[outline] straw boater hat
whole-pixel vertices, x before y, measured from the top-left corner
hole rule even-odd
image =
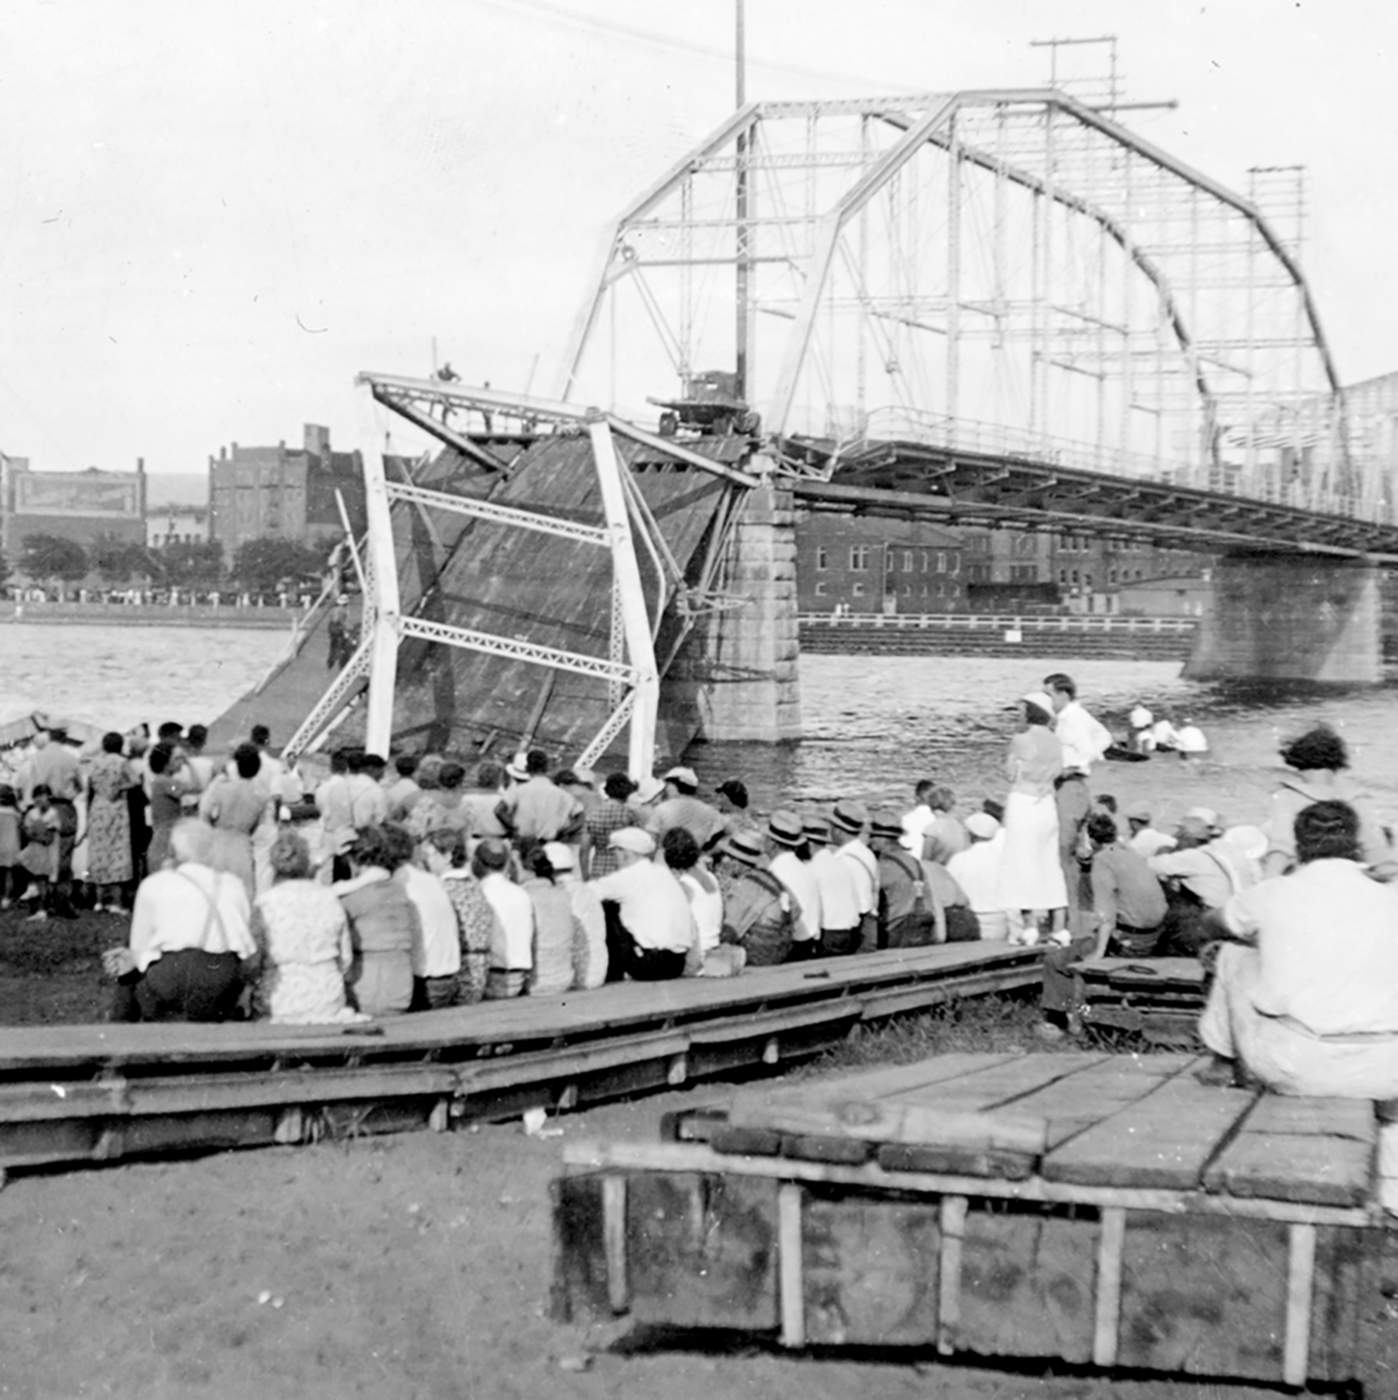
[[[829,821],[823,817],[818,816],[805,819],[803,825],[806,838],[811,843],[823,845],[828,845],[830,840],[830,830]]]
[[[649,856],[654,854],[656,847],[654,839],[648,832],[636,827],[626,827],[611,832],[608,839],[608,846],[643,856]]]
[[[863,805],[854,801],[844,800],[836,803],[831,816],[831,826],[843,831],[857,833],[863,830],[868,821],[868,813]]]
[[[1031,704],[1050,716],[1054,715],[1054,706],[1052,698],[1042,690],[1028,692],[1021,697],[1021,703]]]
[[[506,765],[506,771],[509,777],[523,783],[528,777],[525,754],[517,752]]]
[[[767,831],[772,840],[781,845],[794,848],[801,845],[805,839],[804,825],[797,815],[785,809],[779,809],[770,815]]]
[[[752,830],[745,830],[733,834],[719,847],[720,851],[739,862],[749,865],[756,865],[762,858],[765,853],[760,835]]]
[[[897,814],[890,811],[885,810],[874,813],[870,825],[870,832],[873,837],[897,840],[904,834],[901,821]]]
[[[697,788],[699,784],[697,775],[692,768],[684,766],[675,766],[666,771],[662,776],[662,781],[675,780],[692,788]]]

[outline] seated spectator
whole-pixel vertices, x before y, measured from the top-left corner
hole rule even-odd
[[[499,764],[487,761],[480,764],[476,770],[473,787],[463,791],[462,800],[470,815],[469,835],[476,840],[489,838],[504,839],[507,834],[506,829],[495,814],[496,807],[500,802],[505,782],[505,771]]]
[[[1360,825],[1359,839],[1362,857],[1377,878],[1392,879],[1398,871],[1389,837],[1365,788],[1347,774],[1349,760],[1346,742],[1327,725],[1318,725],[1281,748],[1281,758],[1290,770],[1271,800],[1268,823],[1270,846],[1263,863],[1266,875],[1284,874],[1295,866],[1294,824],[1298,813],[1307,806],[1322,801],[1344,801],[1356,812]]]
[[[608,958],[605,913],[594,889],[579,877],[577,851],[563,843],[551,843],[544,848],[554,870],[555,879],[568,894],[574,918],[573,973],[573,987],[577,989],[594,989],[606,982]]]
[[[1129,847],[1147,859],[1175,847],[1175,837],[1151,826],[1153,813],[1149,803],[1139,802],[1129,807],[1124,814],[1130,834],[1128,840]]]
[[[1216,934],[1216,916],[1232,895],[1255,883],[1252,865],[1244,853],[1222,838],[1216,815],[1205,809],[1196,809],[1182,819],[1175,832],[1176,849],[1148,858],[1147,867],[1163,882],[1170,911],[1160,949],[1182,956],[1193,956]]]
[[[264,957],[254,1002],[257,1013],[281,1024],[341,1023],[368,1019],[346,1005],[345,978],[354,956],[343,906],[330,889],[314,879],[310,852],[303,838],[292,832],[282,832],[273,843],[269,856],[274,883],[254,901],[251,932]]]
[[[465,777],[465,768],[459,763],[446,761],[438,769],[436,786],[430,790],[420,790],[405,826],[417,844],[425,841],[431,832],[444,829],[456,830],[468,837],[472,834],[473,806],[468,803],[462,790]]]
[[[986,811],[971,814],[965,825],[973,844],[947,861],[946,870],[962,890],[976,919],[980,939],[1007,941],[1010,930],[1009,914],[1002,894],[1000,876],[1004,839],[1000,822]]]
[[[1216,1061],[1202,1076],[1211,1082],[1230,1083],[1247,1071],[1273,1091],[1293,1095],[1390,1099],[1398,1090],[1398,891],[1367,876],[1362,862],[1361,819],[1349,804],[1332,800],[1312,804],[1297,814],[1293,835],[1297,869],[1234,894],[1223,906],[1222,922],[1231,937],[1244,941],[1222,945],[1199,1030]]]
[[[605,909],[611,903],[615,912],[608,910],[609,978],[617,981],[616,972],[640,981],[666,980],[683,976],[686,956],[695,938],[694,922],[684,891],[670,869],[654,862],[655,844],[649,833],[638,828],[625,828],[611,833],[610,844],[620,852],[621,867],[613,873],[591,883]]]
[[[529,895],[511,879],[510,849],[502,839],[488,838],[479,843],[472,858],[472,870],[495,916],[494,933],[485,992],[485,999],[510,999],[524,994],[533,964],[534,907]]]
[[[396,822],[405,820],[421,791],[414,777],[419,765],[419,756],[412,754],[400,754],[393,761],[396,778],[385,790],[389,819]]]
[[[400,825],[386,823],[381,829],[395,867],[393,878],[404,889],[417,914],[417,935],[414,940],[412,957],[414,986],[411,1010],[437,1009],[454,1004],[458,991],[461,960],[460,933],[453,903],[442,881],[430,871],[415,864],[416,843],[412,835]]]
[[[557,882],[553,866],[545,846],[532,842],[521,851],[520,856],[526,873],[522,885],[533,906],[534,936],[529,991],[531,995],[549,995],[569,991],[573,985],[573,953],[575,934],[572,902],[568,891]]]
[[[749,808],[749,793],[743,780],[734,778],[726,780],[715,788],[715,806],[724,820],[725,831],[728,836],[750,825]]]
[[[190,820],[179,822],[170,836],[173,867],[149,875],[137,889],[128,947],[109,950],[103,957],[108,974],[118,979],[110,1018],[115,1021],[223,1021],[235,1015],[244,986],[246,972],[256,960],[257,948],[249,927],[249,907],[245,887],[237,877],[213,870],[203,861],[209,834],[201,822]]]
[[[466,839],[459,830],[442,829],[429,834],[423,850],[427,869],[441,880],[456,913],[461,961],[458,983],[458,1004],[474,1004],[484,998],[497,919],[469,865]]]
[[[920,860],[900,845],[906,828],[894,812],[875,812],[870,822],[870,844],[878,859],[879,884],[878,901],[878,949],[924,946],[946,941],[946,917],[928,888]]]
[[[931,779],[922,779],[915,786],[915,805],[901,817],[901,843],[906,850],[920,857],[923,849],[925,834],[934,821],[936,816],[931,805],[931,795],[938,785]]]
[[[953,815],[956,802],[955,793],[949,787],[939,786],[933,788],[927,799],[932,812],[932,819],[924,828],[922,849],[917,854],[922,858],[944,866],[952,856],[967,849],[971,840],[964,824]]]
[[[821,939],[825,925],[819,887],[814,872],[811,847],[807,841],[803,821],[790,811],[779,809],[771,814],[765,835],[768,854],[767,869],[791,892],[793,909],[799,911],[793,933],[793,944],[788,956],[789,962],[807,959],[826,953],[851,953],[858,950],[857,940],[836,948],[829,948]]]
[[[772,966],[789,960],[799,911],[789,891],[768,868],[763,839],[757,832],[741,831],[730,837],[720,848],[725,866],[719,877],[724,893],[724,923],[721,940],[744,950],[746,967]]]
[[[811,853],[809,869],[817,887],[821,926],[817,950],[826,953],[857,948],[860,944],[863,915],[862,899],[863,883],[862,872],[852,860],[839,858],[831,845],[831,825],[826,817],[805,819],[803,833]]]
[[[666,831],[661,843],[665,863],[677,878],[688,900],[695,927],[695,937],[686,966],[686,975],[717,977],[736,976],[742,969],[745,959],[742,948],[721,944],[723,921],[723,896],[716,878],[702,864],[699,846],[691,831],[681,826]]]
[[[400,859],[380,828],[376,826],[359,830],[346,855],[352,876],[331,886],[348,919],[353,956],[345,984],[353,1006],[375,1018],[409,1011],[412,1002],[414,945],[420,938],[417,912],[402,884],[391,879]]]

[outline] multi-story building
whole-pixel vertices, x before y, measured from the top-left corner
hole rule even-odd
[[[144,543],[147,480],[142,459],[138,458],[135,472],[106,471],[93,467],[77,472],[32,471],[27,458],[0,454],[0,549],[12,562],[22,553],[24,537],[40,533],[73,540],[86,545],[99,535],[112,536],[125,542]]]
[[[815,513],[801,516],[797,523],[797,561],[798,605],[801,612],[872,612],[939,613],[966,609],[962,542],[953,532],[921,522]]]
[[[309,542],[343,533],[336,493],[343,499],[352,529],[358,534],[365,524],[361,453],[331,451],[329,430],[321,425],[305,424],[302,447],[289,449],[284,441],[273,447],[247,447],[234,443],[209,460],[210,502],[209,538],[223,543],[225,558],[231,559],[242,544],[268,535]]]
[[[167,505],[148,507],[146,522],[146,545],[157,550],[175,544],[202,544],[210,539],[210,513],[207,507]]]

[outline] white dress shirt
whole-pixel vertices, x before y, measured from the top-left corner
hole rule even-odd
[[[1112,734],[1075,699],[1069,702],[1057,715],[1054,730],[1061,744],[1064,771],[1089,774],[1093,765],[1100,760],[1113,742]]]

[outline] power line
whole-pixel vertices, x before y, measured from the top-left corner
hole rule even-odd
[[[477,4],[517,13],[525,11],[570,23],[579,28],[611,34],[624,39],[646,43],[663,48],[713,59],[729,64],[734,61],[731,49],[684,40],[658,32],[586,15],[548,0],[476,0]],[[893,84],[860,77],[755,58],[748,52],[746,66],[777,74],[825,82],[835,82],[867,92],[910,92],[918,90],[904,84]]]

